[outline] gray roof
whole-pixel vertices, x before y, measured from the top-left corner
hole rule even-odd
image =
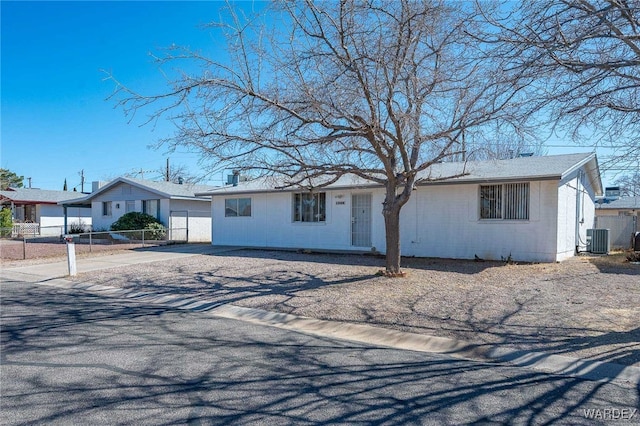
[[[196,193],[212,190],[216,188],[215,186],[186,183],[182,184],[178,184],[164,181],[153,181],[130,178],[120,178],[115,180],[125,182],[147,189],[160,195],[164,195],[167,198],[194,198]]]
[[[7,199],[14,202],[37,204],[56,204],[56,203],[77,198],[81,193],[69,191],[46,190],[29,188],[12,188],[9,190],[0,191],[0,195],[3,199]]]
[[[504,160],[499,160],[441,163],[435,164],[418,175],[419,185],[484,182],[499,182],[523,180],[560,180],[582,167],[585,166],[597,195],[602,193],[602,186],[596,156],[592,153],[580,153],[551,156],[526,157]],[[237,186],[226,186],[198,194],[201,195],[237,194],[248,193],[290,191],[300,190],[299,186],[277,189],[285,186],[285,178],[276,176],[270,176],[239,183]],[[329,189],[336,189],[372,187],[379,187],[377,183],[352,175],[345,175],[335,182],[325,187]],[[322,182],[316,179],[313,186],[319,186]]]
[[[622,197],[616,200],[603,203],[602,204],[598,203],[596,204],[596,208],[601,209],[640,209],[640,195],[635,197]]]
[[[193,199],[207,201],[207,200],[195,195],[198,192],[210,191],[216,188],[215,186],[194,184],[187,183],[183,184],[177,184],[170,182],[160,181],[162,182],[138,179],[126,177],[120,177],[109,182],[94,192],[84,197],[71,200],[72,203],[86,203],[99,194],[106,191],[119,184],[124,183],[132,185],[156,194],[161,198],[178,199]]]

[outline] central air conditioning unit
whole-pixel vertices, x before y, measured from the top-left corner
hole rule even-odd
[[[609,229],[587,229],[587,251],[591,253],[598,254],[608,254],[610,250],[610,242]]]

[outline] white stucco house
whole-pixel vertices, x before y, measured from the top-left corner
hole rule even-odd
[[[46,190],[31,188],[11,188],[0,192],[0,205],[12,209],[12,217],[14,224],[14,235],[53,236],[58,236],[65,233],[65,208],[57,203],[77,198],[80,194],[76,192],[66,191]],[[91,210],[87,207],[77,206],[67,208],[67,226],[73,225],[90,228],[92,223]]]
[[[587,153],[476,162],[437,164],[422,173],[410,200],[403,208],[401,214],[401,249],[404,256],[472,259],[476,256],[486,259],[511,258],[518,261],[553,262],[569,258],[586,245],[586,229],[594,227],[594,197],[603,193],[596,154]],[[352,176],[344,176],[335,183],[312,191],[298,187],[283,188],[283,181],[275,177],[258,179],[199,193],[211,197],[212,244],[252,247],[368,251],[385,252],[384,220],[381,213],[384,191],[381,185]],[[446,179],[462,172],[464,176]]]
[[[191,242],[211,242],[211,230],[210,201],[208,197],[196,196],[195,193],[214,189],[214,186],[152,181],[132,178],[121,177],[104,184],[94,182],[94,189],[92,193],[82,198],[69,201],[65,204],[90,206],[93,226],[93,231],[104,231],[109,230],[111,225],[126,213],[135,211],[149,214],[155,217],[169,229],[169,239],[184,240]]]

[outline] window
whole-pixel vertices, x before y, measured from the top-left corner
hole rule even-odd
[[[112,202],[110,201],[105,201],[107,202],[102,202],[102,215],[105,216],[112,216]]]
[[[29,222],[33,223],[37,222],[36,207],[35,205],[25,205],[25,216],[24,218],[25,222]]]
[[[514,184],[494,185],[484,185],[480,186],[480,219],[486,219],[525,220],[529,220],[529,201],[530,197],[529,190],[529,183],[512,183]]]
[[[125,213],[127,213],[135,211],[135,201],[131,200],[127,200],[125,203]]]
[[[251,198],[235,198],[233,199],[225,199],[225,217],[251,217]]]
[[[155,199],[157,200],[143,200],[142,205],[143,213],[150,215],[154,217],[159,220],[159,210],[160,212],[159,203],[160,200]]]
[[[295,193],[293,200],[293,214],[295,222],[324,222],[326,219],[326,193]]]

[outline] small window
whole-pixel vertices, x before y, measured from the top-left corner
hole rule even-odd
[[[251,217],[251,198],[235,198],[233,199],[225,199],[225,217]]]
[[[480,219],[486,219],[525,220],[529,220],[529,210],[530,198],[529,183],[512,183],[514,184],[494,185],[484,185],[480,186]]]
[[[125,206],[125,213],[134,212],[135,210],[135,201],[131,200],[127,200]]]
[[[323,191],[322,193],[298,193],[294,194],[293,203],[293,212],[294,222],[324,222],[326,219],[326,195]]]
[[[102,203],[102,215],[105,216],[112,216],[112,203],[111,201],[107,201]]]

